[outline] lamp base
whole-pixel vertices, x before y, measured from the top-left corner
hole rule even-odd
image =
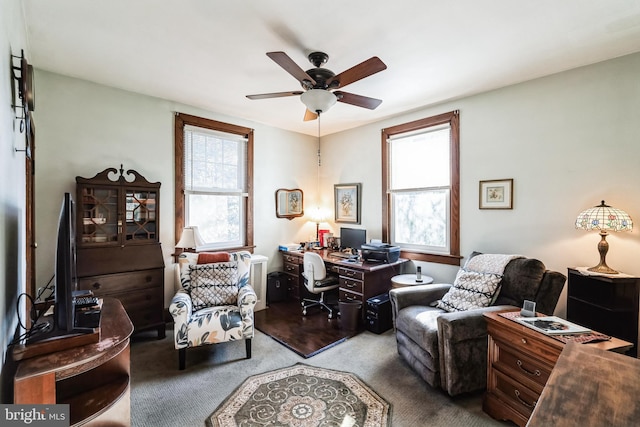
[[[605,264],[599,264],[599,265],[589,268],[586,270],[593,272],[605,274],[619,274],[619,272],[615,270],[612,269]]]
[[[609,247],[608,242],[605,240],[608,234],[606,230],[600,230],[601,241],[598,244],[598,249],[600,256],[600,261],[598,265],[587,269],[589,271],[605,274],[618,274],[619,272],[610,268],[606,263],[606,255],[608,251]]]

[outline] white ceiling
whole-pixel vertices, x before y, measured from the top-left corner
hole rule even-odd
[[[330,54],[326,67],[337,74],[375,55],[388,65],[386,70],[347,86],[344,91],[384,100],[375,111],[338,103],[322,116],[322,135],[334,133],[439,102],[478,93],[538,77],[640,51],[640,0],[518,0],[347,0],[326,0],[315,4],[296,0],[29,0],[23,2],[28,35],[28,61],[38,68],[199,107],[203,109],[316,136],[318,122],[302,122],[305,109],[298,96],[263,100],[247,100],[246,94],[302,90],[298,82],[264,54],[270,51],[284,51],[304,70],[312,68],[305,55],[318,50]]]

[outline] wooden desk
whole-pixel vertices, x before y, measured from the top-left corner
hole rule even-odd
[[[322,257],[328,270],[338,274],[340,278],[340,285],[339,294],[340,300],[349,301],[359,301],[365,304],[367,299],[386,292],[391,288],[391,278],[401,273],[402,265],[409,260],[401,259],[393,263],[350,262],[342,258],[334,257],[329,254],[334,250],[312,250]],[[302,278],[304,251],[299,251],[282,252],[284,266],[284,270],[287,275],[287,279],[290,296],[295,299],[300,299],[300,294],[305,285]],[[363,321],[367,310],[362,310]]]
[[[604,351],[588,345],[568,343],[562,351],[527,425],[529,427],[573,427],[628,426],[637,425],[640,418],[640,406],[637,402],[637,397],[640,392],[640,385],[637,380],[640,376],[640,360],[631,357]]]
[[[504,317],[497,312],[488,312],[483,314],[487,321],[488,337],[487,391],[484,397],[483,410],[496,419],[510,420],[520,426],[525,426],[561,353],[566,346],[563,342]],[[632,347],[632,343],[615,338],[611,340],[580,345],[584,347],[615,351],[627,351]]]
[[[101,317],[101,335],[98,343],[75,347],[49,354],[26,359],[19,363],[14,380],[14,404],[70,404],[70,425],[95,425],[130,426],[130,359],[129,338],[134,329],[133,325],[119,300],[112,298],[104,298]]]

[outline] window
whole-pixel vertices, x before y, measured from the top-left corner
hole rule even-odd
[[[459,236],[459,112],[455,111],[388,128],[382,131],[383,183],[383,239],[402,248],[402,256],[411,259],[455,265],[459,265],[460,259]]]
[[[176,180],[175,188],[176,206],[175,226],[177,242],[184,226],[197,226],[200,233],[207,244],[205,248],[214,250],[225,249],[251,249],[253,245],[253,196],[252,192],[253,162],[253,133],[252,129],[178,113],[175,120],[175,158]]]

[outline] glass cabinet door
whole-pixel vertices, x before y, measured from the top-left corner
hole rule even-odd
[[[129,242],[157,240],[157,192],[146,190],[135,190],[127,189],[125,196],[125,221],[124,238],[125,242]]]
[[[118,223],[119,219],[118,214],[118,189],[84,187],[82,190],[82,197],[80,206],[82,217],[81,216],[82,223],[79,229],[80,234],[79,241],[83,244],[93,244],[118,243]]]

